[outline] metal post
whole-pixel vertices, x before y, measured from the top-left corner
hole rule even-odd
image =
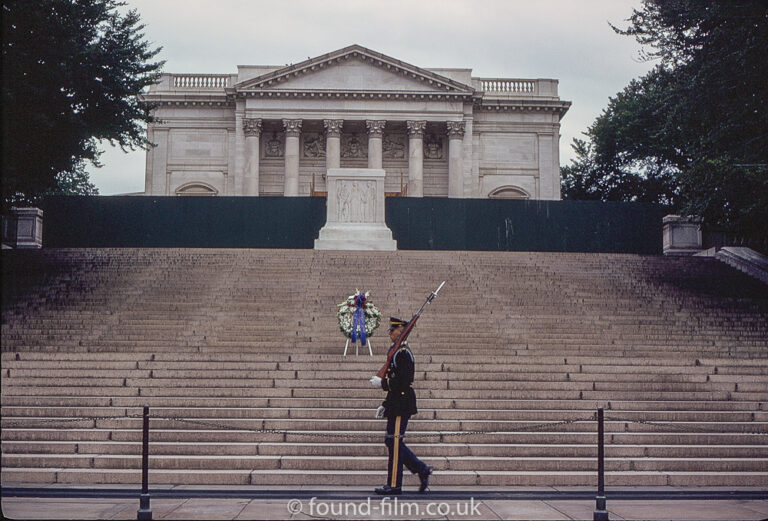
[[[597,414],[598,432],[598,491],[596,499],[596,508],[593,514],[593,521],[609,521],[609,517],[606,508],[606,500],[604,488],[604,412],[603,408],[598,408]]]
[[[150,496],[148,490],[148,470],[149,448],[149,406],[143,406],[143,432],[142,455],[142,488],[140,498],[140,507],[137,513],[137,521],[152,521],[152,512],[150,506]]]

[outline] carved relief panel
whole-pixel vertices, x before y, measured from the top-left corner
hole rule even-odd
[[[262,158],[267,159],[276,159],[284,157],[285,143],[285,136],[284,132],[263,132],[261,141],[262,145]]]
[[[320,159],[326,157],[326,140],[324,134],[314,132],[302,133],[302,143],[301,150],[303,158],[312,159]]]
[[[407,159],[407,144],[408,140],[406,134],[384,134],[382,144],[382,153],[384,159],[388,159],[403,160]]]
[[[356,159],[354,158],[364,159],[368,157],[368,139],[366,134],[360,133],[355,133],[351,134],[342,134],[341,139],[341,157],[345,158]]]
[[[337,208],[338,210],[337,221],[345,223],[371,223],[376,221],[376,190],[375,181],[361,181],[339,180],[337,186]]]
[[[439,160],[444,158],[444,136],[443,136],[432,133],[424,135],[423,150],[425,159],[434,160]]]

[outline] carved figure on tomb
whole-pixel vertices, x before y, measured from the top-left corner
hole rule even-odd
[[[339,180],[338,185],[337,199],[338,217],[338,222],[350,222],[351,218],[350,206],[351,204],[351,193],[347,182]]]
[[[364,199],[365,203],[364,220],[366,222],[375,222],[376,218],[376,190],[375,183],[371,181],[367,181],[365,184],[365,190]]]

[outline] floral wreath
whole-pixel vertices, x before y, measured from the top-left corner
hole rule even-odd
[[[371,336],[380,325],[382,314],[370,300],[368,292],[362,293],[356,289],[355,294],[349,296],[345,301],[338,305],[338,309],[337,318],[341,332],[347,337],[351,339],[353,343],[360,337],[361,345],[365,346],[367,341],[367,336]]]

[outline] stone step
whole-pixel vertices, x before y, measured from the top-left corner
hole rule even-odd
[[[10,395],[3,393],[2,403],[8,406],[23,407],[142,407],[146,405],[152,407],[180,407],[184,408],[213,407],[224,409],[233,408],[269,407],[327,409],[344,409],[350,406],[350,397],[333,399],[313,397],[306,398],[276,397],[214,398],[206,396],[174,397],[164,396],[97,396],[75,395],[71,396],[51,395]],[[727,412],[731,411],[745,413],[761,411],[761,403],[753,401],[746,402],[728,401],[613,401],[569,400],[555,399],[551,400],[481,399],[434,399],[420,398],[419,403],[421,409],[465,410],[482,409],[491,411],[506,410],[539,411],[561,410],[594,412],[598,407],[604,407],[609,415],[611,411],[632,411],[642,415],[647,413],[685,411],[697,414],[708,411],[717,412]],[[371,411],[381,403],[381,397],[372,392],[370,397],[357,397],[354,401],[355,407]]]
[[[300,485],[345,486],[358,485],[379,486],[386,477],[383,471],[350,471],[336,474],[321,470],[204,471],[194,470],[161,470],[149,473],[149,485],[177,484],[181,483],[209,485],[274,485],[295,486]],[[445,486],[596,486],[596,476],[594,471],[555,472],[538,471],[436,471],[430,484]],[[606,472],[605,479],[610,486],[733,486],[762,486],[768,484],[768,472],[692,472],[639,471],[623,472]],[[137,484],[141,482],[141,470],[97,469],[15,468],[4,470],[2,477],[3,484],[20,483],[106,484]],[[418,487],[418,478],[406,474],[403,487]]]
[[[23,271],[4,261],[3,271],[19,275],[8,306],[4,295],[2,337],[3,480],[100,483],[136,482],[141,405],[152,406],[152,455],[159,463],[151,478],[170,483],[316,484],[325,482],[382,484],[383,466],[382,422],[370,417],[384,396],[366,382],[382,362],[387,344],[384,335],[373,335],[374,356],[341,356],[343,340],[337,329],[333,309],[354,286],[370,289],[381,311],[402,315],[419,306],[437,278],[450,281],[411,335],[418,369],[415,385],[421,410],[408,430],[408,443],[439,469],[435,477],[460,485],[594,485],[595,422],[560,423],[592,417],[597,406],[606,407],[609,483],[736,486],[765,479],[768,370],[767,292],[761,292],[718,264],[704,259],[672,259],[659,256],[470,252],[330,252],[263,250],[88,249],[28,252]],[[309,298],[286,301],[285,288],[298,279]],[[384,267],[372,278],[369,263]],[[466,303],[485,302],[482,310]]]
[[[371,419],[373,408],[293,407],[257,407],[217,408],[200,407],[153,407],[149,414],[153,420],[171,417],[193,418],[250,419],[282,418],[287,419],[330,419],[334,420]],[[503,420],[553,422],[567,420],[579,420],[588,416],[582,410],[557,410],[475,409],[465,408],[457,409],[433,408],[421,407],[414,420],[482,420],[486,421]],[[715,423],[768,423],[768,411],[621,411],[613,410],[606,413],[606,421],[696,423],[702,424]],[[99,407],[62,407],[12,406],[0,407],[0,415],[7,420],[30,418],[38,419],[79,417],[100,418],[116,418],[139,417],[142,413],[141,408]]]
[[[151,455],[262,455],[285,456],[309,455],[318,456],[381,456],[383,443],[222,443],[199,443],[193,442],[153,443],[149,447]],[[566,453],[571,457],[594,458],[596,453],[595,445],[557,444],[498,444],[488,443],[482,444],[445,442],[440,444],[424,443],[408,443],[409,447],[419,455],[435,457],[470,456],[503,457],[559,457]],[[606,448],[606,456],[614,458],[768,458],[768,445],[702,445],[685,447],[685,451],[681,452],[681,447],[672,445],[611,445]],[[71,454],[92,455],[139,455],[142,449],[140,442],[92,441],[3,441],[3,454],[38,454],[61,455]]]
[[[312,443],[342,440],[346,443],[364,443],[382,439],[381,430],[327,431],[293,430],[289,433],[277,432],[256,432],[246,429],[204,430],[199,429],[152,429],[153,442],[246,443],[282,442],[291,443]],[[511,444],[594,444],[595,434],[591,432],[551,429],[540,431],[484,434],[455,431],[445,434],[436,431],[414,430],[408,432],[408,443],[438,443]],[[765,433],[679,431],[665,432],[636,431],[607,433],[606,443],[618,445],[671,445],[678,446],[710,444],[717,445],[758,445],[767,443]],[[88,427],[52,428],[27,428],[7,427],[2,430],[2,441],[128,441],[137,442],[141,440],[140,429],[94,428],[91,423]]]
[[[218,454],[213,456],[152,455],[151,460],[152,470],[176,469],[185,470],[323,470],[331,472],[344,472],[356,470],[379,470],[387,466],[387,454],[377,456],[335,457],[329,456],[237,455],[231,456]],[[510,469],[521,471],[593,471],[596,464],[595,457],[505,457],[453,456],[449,457],[424,457],[424,461],[436,470],[499,471]],[[655,458],[645,457],[641,459],[617,458],[605,457],[605,467],[607,471],[689,471],[758,472],[766,468],[768,459],[744,458]],[[59,455],[23,454],[4,454],[2,460],[3,469],[32,468],[30,464],[44,467],[70,469],[141,469],[142,455],[95,455],[81,454]]]

